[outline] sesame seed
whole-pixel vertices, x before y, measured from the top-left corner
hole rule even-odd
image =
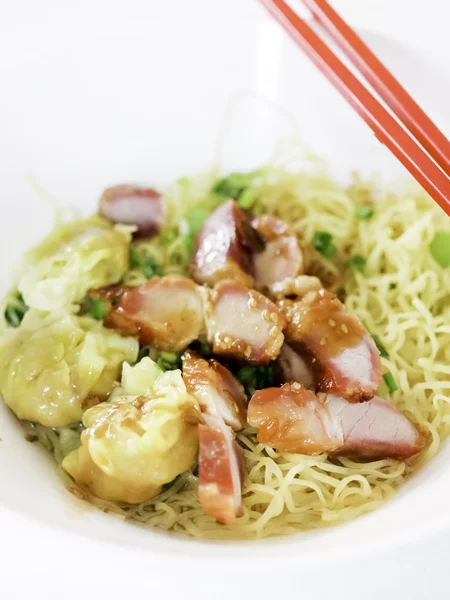
[[[348,333],[348,327],[344,324],[342,324],[341,327],[342,331],[346,334]]]
[[[332,328],[333,327],[337,324],[336,323],[333,319],[329,319],[329,324]]]
[[[299,383],[298,382],[294,382],[292,385],[292,389],[297,390],[299,390],[301,387]]]
[[[248,302],[248,307],[251,309],[255,309],[257,307],[257,303],[255,299],[256,298],[250,297],[249,301]]]
[[[277,313],[273,312],[271,313],[270,314],[270,318],[272,322],[277,323],[278,321],[278,317]]]
[[[261,315],[262,319],[268,321],[270,318],[270,314],[268,310],[266,309],[262,311]]]
[[[326,339],[325,337],[320,340],[320,345],[323,346],[326,344]]]
[[[270,329],[269,335],[273,338],[277,338],[279,333],[279,328],[275,326],[274,326]]]

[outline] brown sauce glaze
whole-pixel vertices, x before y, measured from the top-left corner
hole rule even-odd
[[[326,350],[328,357],[335,357],[345,350],[358,345],[367,334],[363,326],[354,316],[347,312],[346,308],[334,294],[326,290],[309,292],[302,300],[296,301],[287,299],[280,301],[278,305],[285,315],[288,321],[287,332],[287,338],[295,342],[303,342],[307,345],[309,352],[314,354],[316,350]]]

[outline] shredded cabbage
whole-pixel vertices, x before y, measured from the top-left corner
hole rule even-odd
[[[27,306],[44,311],[50,311],[68,307],[81,301],[89,289],[118,283],[129,269],[129,250],[132,229],[124,226],[113,226],[99,217],[93,217],[89,219],[76,221],[60,226],[40,244],[26,255],[23,273],[20,277],[18,287]]]

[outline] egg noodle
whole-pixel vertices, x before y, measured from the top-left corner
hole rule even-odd
[[[344,522],[377,508],[390,497],[411,474],[436,454],[450,430],[450,270],[436,264],[429,250],[434,234],[445,225],[443,212],[418,188],[396,194],[380,191],[375,184],[364,184],[357,180],[348,188],[342,187],[323,174],[295,173],[275,164],[256,172],[252,179],[259,210],[276,215],[288,222],[295,231],[304,250],[306,273],[320,275],[324,284],[342,297],[349,310],[357,315],[372,334],[379,336],[389,355],[381,359],[383,372],[391,372],[398,390],[390,394],[383,381],[378,393],[410,416],[428,434],[428,446],[417,458],[405,462],[389,459],[366,462],[358,462],[345,458],[283,454],[257,443],[254,429],[247,428],[237,434],[244,451],[247,471],[243,494],[243,513],[233,526],[219,526],[201,510],[197,490],[197,477],[189,472],[180,476],[155,499],[133,506],[119,506],[90,497],[90,501],[100,508],[157,528],[189,534],[196,537],[222,539],[260,538],[287,534]],[[169,222],[164,233],[152,241],[134,243],[141,252],[156,259],[166,273],[187,273],[191,254],[184,237],[187,214],[193,207],[211,211],[219,200],[209,192],[215,176],[208,175],[180,181],[167,195]],[[29,433],[37,437],[54,455],[58,463],[77,444],[78,428],[53,431],[36,424]],[[313,248],[312,239],[316,231],[330,232],[337,249],[332,259],[326,259]],[[355,206],[373,202],[374,216],[360,221],[355,216]],[[349,259],[356,255],[366,258],[364,274],[348,267]],[[126,284],[136,285],[146,280],[140,271],[131,269],[126,278]]]

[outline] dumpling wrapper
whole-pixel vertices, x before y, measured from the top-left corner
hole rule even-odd
[[[115,391],[111,400],[89,409],[83,416],[83,423],[86,429],[81,436],[81,446],[64,459],[62,466],[82,488],[88,489],[94,496],[109,501],[134,504],[146,501],[159,494],[164,484],[168,483],[195,464],[198,454],[198,423],[201,418],[196,400],[188,394],[179,369],[163,373],[151,359],[145,358],[134,367],[124,365],[121,389]]]
[[[64,427],[81,420],[83,411],[87,404],[97,403],[105,399],[112,392],[114,382],[119,380],[123,362],[135,363],[140,348],[135,338],[123,337],[105,327],[90,317],[80,317],[65,313],[46,314],[30,309],[18,329],[8,330],[0,345],[0,392],[5,402],[19,418],[51,427]]]
[[[58,310],[80,302],[89,290],[118,283],[129,268],[129,251],[132,228],[123,226],[113,226],[107,221],[99,217],[93,217],[89,219],[74,221],[58,228],[26,255],[22,274],[18,283],[18,288],[22,295],[27,306],[44,311]]]

